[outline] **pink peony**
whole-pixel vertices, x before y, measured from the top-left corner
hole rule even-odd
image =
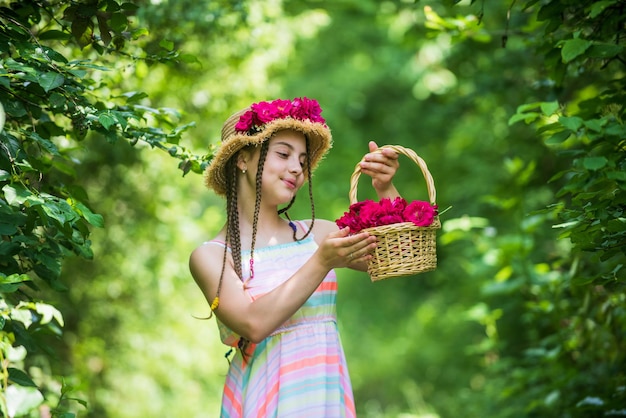
[[[371,200],[364,200],[366,201],[356,202],[350,206],[348,212],[345,212],[343,216],[336,221],[336,224],[341,228],[348,226],[353,233],[360,231],[360,230],[368,227],[363,217],[363,210],[369,206],[375,204],[375,202]]]
[[[249,132],[252,128],[256,127],[258,132],[266,124],[278,119],[282,119],[291,118],[304,121],[308,119],[312,122],[325,124],[325,120],[321,116],[322,109],[316,100],[304,97],[291,100],[277,99],[271,102],[259,102],[251,105],[251,109],[243,114],[235,126],[235,130],[239,132]]]
[[[281,117],[280,112],[272,103],[268,102],[259,102],[251,106],[251,110],[256,114],[256,118],[261,125],[263,125],[273,120]]]
[[[367,200],[355,203],[351,205],[348,211],[344,213],[342,217],[336,220],[336,224],[342,228],[348,226],[354,234],[362,229],[379,226],[405,222],[412,222],[418,226],[428,226],[432,223],[437,213],[437,206],[424,201],[415,201],[408,203],[403,198],[399,197],[393,200],[386,198],[382,199],[378,202]]]
[[[314,122],[325,123],[325,120],[321,116],[322,111],[317,101],[304,97],[302,98],[295,98],[292,102],[293,106],[291,112],[291,116],[296,119],[303,120],[308,119]]]
[[[241,115],[238,122],[235,126],[235,130],[241,132],[246,132],[250,130],[250,129],[254,124],[254,116],[255,116],[254,112],[250,110]]]
[[[433,221],[436,214],[436,207],[427,202],[423,201],[414,201],[408,204],[404,212],[404,218],[408,221],[412,222],[418,226],[426,226],[431,225]]]

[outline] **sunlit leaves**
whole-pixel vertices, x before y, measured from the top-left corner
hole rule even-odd
[[[583,158],[583,166],[585,169],[594,171],[599,170],[607,166],[608,160],[606,157],[602,156],[597,156],[599,157],[589,157]]]
[[[14,274],[7,276],[0,272],[0,293],[11,293],[17,290],[20,286],[26,282],[31,281],[31,279],[28,275],[24,274]]]
[[[100,73],[111,70],[106,61],[95,61],[72,49],[71,41],[90,54],[89,46],[103,55],[109,45],[120,51],[131,41],[147,34],[144,28],[130,28],[128,16],[137,10],[136,4],[102,0],[97,2],[45,5],[45,13],[27,3],[14,2],[0,10],[2,49],[0,72],[0,100],[8,120],[2,124],[0,148],[0,235],[0,287],[2,311],[8,314],[1,317],[0,338],[7,347],[23,347],[27,354],[49,351],[39,334],[60,335],[64,320],[52,305],[28,301],[43,283],[45,287],[62,293],[68,290],[61,277],[62,261],[72,254],[88,259],[93,257],[89,236],[91,228],[104,226],[103,217],[91,209],[84,191],[76,184],[76,144],[90,133],[113,142],[119,138],[146,142],[164,149],[184,161],[195,161],[191,153],[175,144],[190,125],[177,127],[178,116],[168,110],[141,107],[147,95],[140,92],[125,94],[107,85]],[[9,367],[9,386],[1,385],[2,392],[12,392],[10,403],[0,396],[0,410],[23,414],[41,403],[41,393],[26,391],[27,376],[3,360],[1,372],[6,376]],[[171,49],[150,59],[157,61],[177,56]],[[200,170],[200,164],[190,164],[182,170]],[[74,60],[67,60],[65,55],[81,57]],[[168,128],[154,127],[162,123]]]
[[[70,202],[71,205],[77,213],[87,221],[90,225],[101,228],[104,227],[104,223],[102,215],[93,213],[87,206],[80,202],[72,199]]]
[[[45,92],[47,92],[63,85],[65,80],[61,74],[49,72],[46,72],[39,75],[39,85],[43,88]]]
[[[9,385],[6,390],[7,400],[7,406],[6,408],[8,416],[23,416],[27,414],[32,410],[36,409],[44,400],[43,396],[37,388],[15,384],[16,385]]]
[[[563,59],[566,63],[571,61],[583,54],[592,44],[592,42],[583,39],[577,38],[572,39],[564,41],[562,44],[562,48],[561,53]]]
[[[426,19],[425,27],[434,31],[447,33],[453,36],[455,40],[461,41],[469,38],[475,41],[482,42],[489,42],[492,37],[489,32],[484,29],[481,25],[478,17],[473,15],[449,17],[441,17],[431,6],[424,6],[424,15]]]

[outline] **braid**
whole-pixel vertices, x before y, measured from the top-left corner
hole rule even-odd
[[[292,206],[294,204],[296,197],[295,195],[287,206],[279,210],[278,211],[278,215],[280,215],[287,212]],[[287,213],[286,216],[288,217]]]
[[[310,168],[311,167],[310,150],[310,145],[309,140],[307,136],[305,136],[306,140],[306,171],[307,175],[308,187],[309,199],[311,203],[311,212],[312,214],[310,227],[303,237],[298,239],[296,236],[297,229],[291,219],[287,211],[291,208],[295,201],[296,197],[295,195],[287,206],[279,210],[278,213],[280,215],[284,213],[287,220],[289,220],[290,225],[293,229],[293,237],[294,241],[300,241],[306,238],[312,231],[315,220],[315,211],[313,198],[312,183],[312,176]]]
[[[308,188],[309,198],[311,205],[311,224],[308,230],[300,240],[304,239],[312,232],[315,221],[315,211],[313,198],[312,183],[311,164],[310,149],[310,145],[308,137],[306,137],[306,160],[307,160],[306,164],[307,170]]]
[[[239,225],[239,221],[237,184],[236,180],[237,176],[237,167],[235,158],[231,158],[227,163],[226,169],[227,177],[227,229],[226,233],[227,239],[227,243],[230,247],[235,271],[239,278],[243,279],[241,263],[241,241]]]
[[[278,211],[278,215],[280,215],[284,213],[286,218],[289,222],[289,226],[291,227],[293,232],[292,236],[294,241],[298,241],[296,234],[297,232],[297,228],[296,226],[291,219],[287,211],[291,208],[295,201],[297,195],[294,195],[294,196],[291,200],[287,206],[279,210]]]
[[[268,140],[261,145],[261,146],[256,177],[255,181],[256,181],[255,187],[256,191],[255,200],[255,205],[253,221],[253,226],[251,247],[250,254],[250,276],[254,277],[254,253],[258,223],[258,217],[260,209],[262,184],[262,177],[264,164],[268,150]]]
[[[228,247],[235,248],[240,248],[240,241],[237,206],[237,185],[235,180],[236,176],[236,166],[234,159],[230,159],[225,166],[225,170],[228,175],[226,177],[226,197],[227,215],[224,250],[222,260],[222,265],[215,298],[211,304],[211,311],[207,319],[209,319],[213,316],[213,312],[219,305],[219,298],[223,281],[227,259]],[[231,251],[234,261],[234,268],[239,277],[242,277],[241,260],[241,256],[240,251]]]
[[[264,165],[268,150],[268,142],[266,141],[261,146],[255,182],[256,184],[255,205],[253,221],[253,226],[251,247],[250,254],[250,280],[254,275],[254,250],[256,241],[256,237],[258,225],[258,218],[260,209],[261,197],[262,174]],[[250,341],[243,337],[241,337],[238,343],[238,347],[245,361],[248,357],[247,349],[250,347]]]

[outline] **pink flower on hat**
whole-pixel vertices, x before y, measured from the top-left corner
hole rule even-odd
[[[292,118],[300,121],[309,120],[315,123],[320,123],[324,124],[325,120],[321,116],[322,109],[316,100],[304,97],[291,100],[276,99],[270,102],[259,102],[252,105],[249,110],[242,115],[235,126],[236,132],[258,132],[262,130],[263,126],[275,120],[280,119]]]
[[[322,111],[317,101],[305,97],[301,98],[296,98],[292,101],[293,107],[291,114],[291,116],[297,119],[303,120],[308,119],[313,122],[317,122],[324,123],[325,121],[321,116]]]
[[[258,122],[255,119],[255,113],[252,111],[247,111],[240,117],[238,122],[235,126],[235,130],[240,132],[247,131]]]

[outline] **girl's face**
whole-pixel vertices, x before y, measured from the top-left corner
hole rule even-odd
[[[277,205],[287,203],[292,199],[303,184],[305,180],[306,150],[306,140],[304,134],[300,132],[292,130],[284,130],[275,133],[269,141],[267,154],[263,170],[262,185],[262,192],[264,201]],[[258,154],[254,157],[258,158]]]

